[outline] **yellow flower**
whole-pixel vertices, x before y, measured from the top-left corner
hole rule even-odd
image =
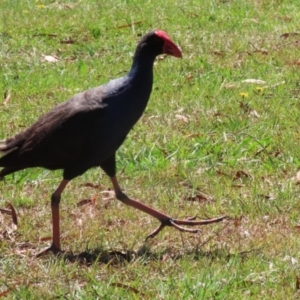
[[[248,97],[248,93],[244,92],[241,92],[240,95],[242,98],[247,98]]]
[[[35,5],[37,6],[37,8],[41,9],[45,8],[45,5],[39,4]]]
[[[262,92],[263,90],[263,88],[261,87],[256,87],[256,89],[258,92]]]

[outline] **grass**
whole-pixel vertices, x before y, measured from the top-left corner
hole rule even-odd
[[[182,234],[169,227],[153,240],[145,243],[143,238],[158,224],[155,220],[120,203],[104,191],[112,186],[101,170],[93,169],[73,181],[64,193],[61,205],[62,247],[71,253],[63,259],[50,255],[39,260],[31,256],[48,244],[51,233],[50,196],[61,180],[61,173],[38,169],[27,170],[8,176],[1,184],[0,206],[4,208],[7,201],[16,208],[19,221],[17,230],[12,224],[11,216],[0,214],[1,233],[0,248],[0,296],[9,299],[176,299],[294,299],[299,297],[300,256],[299,228],[299,187],[294,180],[299,167],[299,90],[299,1],[272,0],[224,1],[116,1],[3,1],[0,5],[1,16],[0,31],[1,75],[0,138],[11,136],[33,123],[41,114],[80,91],[99,85],[124,74],[130,67],[132,54],[141,35],[154,28],[164,29],[181,46],[184,57],[181,61],[170,57],[158,60],[155,66],[155,79],[152,96],[146,111],[118,152],[118,178],[127,194],[175,217],[197,216],[203,218],[227,214],[231,219],[220,224],[202,227],[200,234]],[[247,78],[263,80],[264,84],[246,83]],[[52,63],[45,60],[45,54],[59,60]],[[76,205],[84,199],[92,200],[81,206]],[[89,187],[88,183],[100,184],[100,188]]]

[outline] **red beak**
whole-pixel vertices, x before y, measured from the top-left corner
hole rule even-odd
[[[171,41],[165,41],[165,43],[163,49],[163,53],[174,56],[175,57],[182,58],[182,53],[180,49]]]
[[[157,30],[156,29],[155,34],[161,38],[165,41],[165,43],[163,47],[163,53],[174,56],[175,57],[182,58],[182,53],[181,51],[171,39],[167,34],[167,33],[161,30]]]

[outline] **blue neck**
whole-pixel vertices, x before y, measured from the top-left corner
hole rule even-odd
[[[152,86],[153,70],[153,66],[155,58],[155,56],[144,55],[138,54],[139,55],[135,55],[133,61],[131,69],[128,74],[129,77],[133,77],[138,81],[147,81],[150,79]]]

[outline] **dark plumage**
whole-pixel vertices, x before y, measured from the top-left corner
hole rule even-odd
[[[70,180],[92,167],[99,166],[115,153],[124,140],[127,134],[143,113],[151,93],[153,78],[153,63],[156,56],[162,53],[165,41],[154,32],[149,32],[140,42],[136,50],[132,67],[129,73],[123,77],[111,81],[106,84],[78,94],[69,100],[54,107],[51,111],[44,115],[34,124],[23,132],[8,140],[0,147],[0,151],[8,151],[16,149],[0,160],[0,166],[5,167],[0,173],[1,177],[15,171],[30,167],[44,167],[52,170],[57,169],[64,169],[64,179]],[[181,56],[180,50],[175,45],[170,44],[175,50],[175,56]]]
[[[63,169],[63,180],[51,198],[51,203],[53,223],[53,244],[48,250],[56,252],[60,251],[59,216],[59,205],[61,193],[69,181],[85,172],[90,168],[100,166],[111,179],[117,198],[123,202],[147,213],[160,220],[162,225],[149,236],[154,236],[166,225],[174,226],[180,229],[194,232],[198,230],[187,230],[177,224],[195,225],[220,221],[223,217],[207,221],[173,220],[168,216],[127,197],[121,190],[116,177],[115,154],[131,129],[141,116],[146,106],[151,93],[153,78],[153,64],[157,55],[165,53],[177,57],[182,57],[181,51],[171,40],[166,33],[160,30],[147,33],[141,40],[136,49],[131,69],[128,74],[123,77],[113,80],[103,85],[78,94],[67,101],[58,105],[44,115],[30,127],[13,137],[8,139],[0,144],[0,150],[4,156],[0,157],[0,164],[3,168],[0,172],[0,178],[22,169],[33,167],[43,167],[51,170]]]

